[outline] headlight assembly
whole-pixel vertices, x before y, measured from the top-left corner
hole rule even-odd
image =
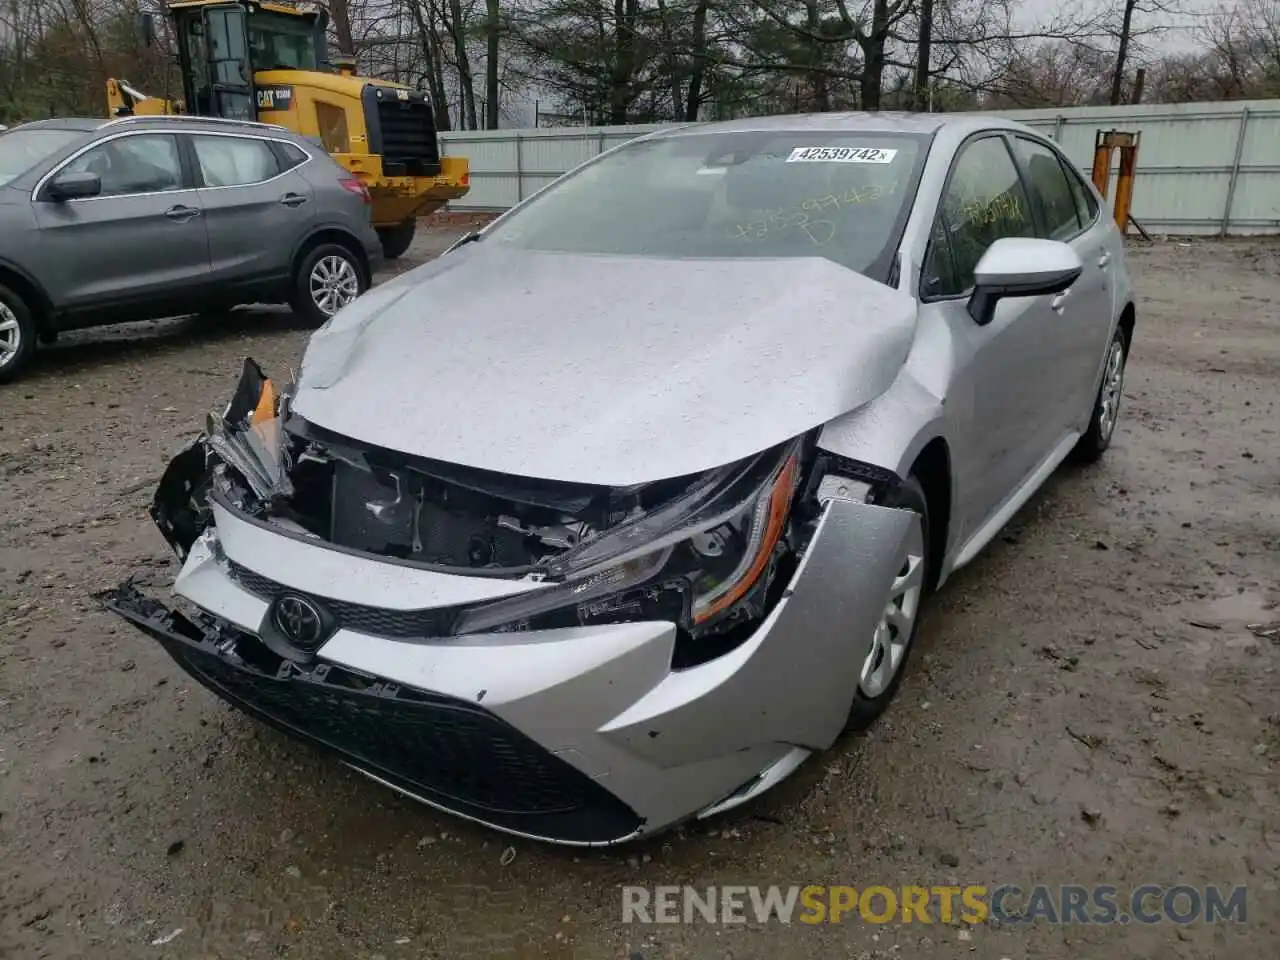
[[[558,627],[643,619],[672,620],[693,633],[711,629],[728,618],[767,581],[800,477],[800,442],[795,441],[737,465],[710,473],[673,502],[619,525],[554,559],[545,570],[549,583],[513,597],[461,611],[454,625],[454,634]]]

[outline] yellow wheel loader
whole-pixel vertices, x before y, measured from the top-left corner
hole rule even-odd
[[[441,156],[431,104],[423,94],[399,84],[356,76],[351,61],[333,63],[328,56],[326,10],[291,3],[214,0],[174,0],[167,5],[182,79],[182,100],[145,95],[122,80],[107,80],[108,112],[113,116],[181,113],[276,124],[321,142],[329,154],[367,186],[372,198],[372,220],[389,260],[401,256],[413,240],[416,220],[469,191],[469,167],[466,158]],[[155,24],[149,14],[139,18],[145,42],[154,42]]]

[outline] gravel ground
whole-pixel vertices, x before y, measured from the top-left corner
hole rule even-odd
[[[925,616],[913,671],[892,711],[867,736],[847,738],[762,801],[710,824],[612,852],[573,852],[512,841],[405,801],[320,754],[236,714],[186,678],[157,646],[96,608],[89,595],[149,566],[158,583],[173,575],[164,544],[144,514],[156,477],[170,455],[230,393],[246,353],[280,374],[296,363],[307,333],[287,311],[240,312],[216,322],[172,321],[75,335],[42,354],[30,376],[0,391],[0,956],[19,958],[559,958],[1049,958],[1269,958],[1280,956],[1280,822],[1275,763],[1280,759],[1280,642],[1251,634],[1247,625],[1280,619],[1280,246],[1246,241],[1136,246],[1130,259],[1140,293],[1138,331],[1116,443],[1099,468],[1061,470],[984,555],[943,590]],[[947,884],[1247,884],[1248,920],[1242,925],[1021,926],[869,925],[623,926],[619,884]],[[425,234],[411,256],[427,258],[457,233]]]

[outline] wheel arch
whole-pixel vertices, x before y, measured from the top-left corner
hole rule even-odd
[[[0,286],[5,286],[21,297],[31,312],[38,330],[43,331],[49,328],[54,314],[54,308],[51,300],[40,284],[26,271],[6,260],[0,260]]]
[[[1128,301],[1122,310],[1118,323],[1118,328],[1124,332],[1126,340],[1125,342],[1126,350],[1131,349],[1136,323],[1136,310],[1132,301]]]
[[[342,246],[354,255],[363,273],[366,286],[372,285],[372,273],[367,254],[359,240],[350,231],[338,226],[324,225],[314,229],[301,241],[291,261],[290,277],[296,279],[299,270],[305,258],[321,244],[332,243]]]
[[[913,461],[906,474],[916,477],[924,491],[929,512],[929,588],[933,590],[938,584],[948,548],[953,496],[953,485],[950,449],[944,437],[938,434],[927,442]]]

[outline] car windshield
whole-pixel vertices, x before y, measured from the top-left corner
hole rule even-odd
[[[83,132],[57,129],[36,129],[26,130],[19,128],[0,133],[0,186],[4,186],[62,148],[84,136]]]
[[[719,134],[689,134],[632,143],[581,169],[499,223],[485,237],[531,250],[659,257],[766,258],[820,256],[879,279],[884,275],[911,202],[928,138],[922,135],[817,131],[810,133],[772,131]]]

